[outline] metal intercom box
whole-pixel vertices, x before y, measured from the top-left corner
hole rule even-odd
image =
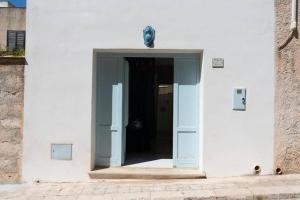
[[[246,88],[234,88],[233,91],[233,110],[246,110]]]
[[[72,160],[72,144],[51,144],[51,159],[58,160]]]

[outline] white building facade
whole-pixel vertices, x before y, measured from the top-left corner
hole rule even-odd
[[[99,165],[122,166],[126,159],[126,127],[130,118],[127,113],[134,95],[129,92],[130,78],[128,69],[141,60],[144,65],[150,65],[146,58],[151,58],[157,70],[169,58],[172,87],[172,121],[171,162],[174,167],[187,168],[194,168],[206,173],[207,177],[236,176],[253,174],[253,168],[257,165],[261,167],[261,174],[273,174],[274,91],[274,2],[270,0],[235,0],[225,1],[219,0],[157,1],[122,1],[118,0],[108,1],[92,0],[88,2],[71,0],[67,1],[44,1],[28,0],[27,9],[26,57],[28,65],[25,71],[24,138],[22,174],[24,181],[42,180],[53,181],[80,181],[89,179],[88,172]],[[143,29],[149,25],[155,29],[154,47],[149,48],[144,45]],[[141,116],[148,116],[148,110],[138,109],[145,113]],[[241,109],[233,109],[240,106],[245,107]]]
[[[4,1],[0,1],[0,8],[4,8],[15,7],[8,1],[2,0]]]

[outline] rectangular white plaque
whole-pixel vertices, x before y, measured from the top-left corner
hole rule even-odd
[[[224,59],[222,58],[213,58],[212,61],[212,67],[215,68],[224,68]]]

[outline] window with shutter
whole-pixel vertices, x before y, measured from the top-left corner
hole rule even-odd
[[[16,48],[16,31],[7,31],[7,48],[8,50],[12,50]]]
[[[16,48],[21,49],[25,49],[25,31],[18,31],[17,34],[16,39],[17,37],[16,42]]]
[[[7,48],[10,52],[11,51],[15,49],[25,49],[25,31],[18,31],[8,30],[7,33]]]

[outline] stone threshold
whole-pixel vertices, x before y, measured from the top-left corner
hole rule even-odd
[[[206,178],[206,175],[200,171],[196,169],[172,168],[135,168],[129,167],[131,168],[123,167],[112,167],[108,168],[100,168],[89,172],[89,174],[90,178],[95,179],[201,179]]]

